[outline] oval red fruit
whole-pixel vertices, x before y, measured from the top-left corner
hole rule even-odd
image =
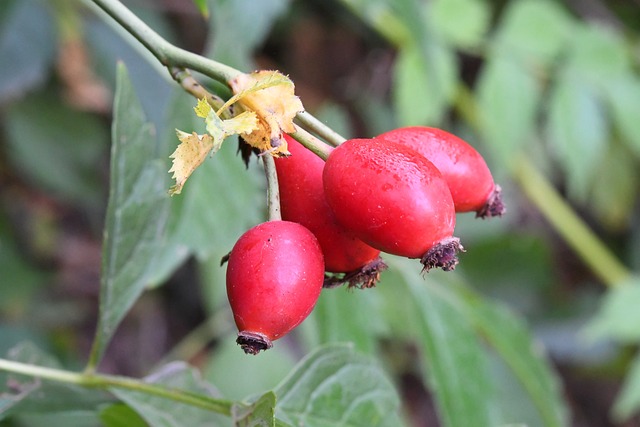
[[[366,244],[345,228],[338,223],[325,198],[322,180],[324,161],[291,137],[285,135],[291,156],[276,158],[275,162],[278,175],[282,219],[299,223],[309,229],[316,237],[323,251],[326,271],[334,273],[354,273],[378,258],[380,251]],[[352,286],[371,287],[373,283],[351,283]]]
[[[455,206],[456,212],[476,212],[478,217],[485,217],[500,216],[506,212],[500,196],[501,188],[495,184],[491,173],[485,161],[479,152],[462,139],[448,132],[436,128],[415,126],[395,129],[382,134],[377,137],[386,140],[402,144],[419,152],[434,164],[440,171],[447,182],[451,192]]]
[[[332,151],[325,165],[323,179],[326,198],[338,221],[371,246],[392,254],[414,258],[421,258],[426,269],[439,266],[446,270],[453,269],[457,263],[456,251],[460,248],[458,239],[452,236],[455,225],[455,212],[452,197],[447,185],[438,169],[419,153],[402,145],[378,139],[354,139],[347,141]]]
[[[239,332],[237,341],[246,353],[255,354],[272,346],[271,342],[285,335],[298,325],[310,314],[321,292],[324,276],[324,266],[322,252],[315,236],[301,224],[285,221],[270,221],[258,225],[245,232],[236,243],[229,255],[226,276],[227,294]]]

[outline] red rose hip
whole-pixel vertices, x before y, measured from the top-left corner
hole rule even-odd
[[[378,138],[398,143],[414,149],[431,161],[441,172],[449,187],[454,201],[456,212],[476,212],[476,216],[483,218],[504,215],[505,208],[500,195],[501,191],[500,186],[496,185],[489,169],[483,157],[470,145],[460,138],[446,131],[435,128],[415,126],[395,129],[382,134]]]
[[[299,223],[309,229],[317,238],[323,253],[326,271],[332,273],[345,273],[344,277],[338,278],[328,277],[324,284],[329,288],[345,281],[349,286],[366,287],[373,287],[379,277],[379,271],[387,267],[379,257],[380,251],[366,244],[343,226],[339,224],[326,201],[322,181],[323,170],[325,162],[288,135],[284,135],[292,156],[275,159],[279,185],[282,219]]]
[[[340,223],[369,245],[388,253],[413,258],[420,258],[426,270],[435,267],[441,267],[445,270],[452,270],[458,262],[456,254],[461,248],[458,239],[452,236],[455,225],[455,211],[450,191],[441,174],[435,166],[419,153],[402,145],[378,138],[349,140],[333,150],[328,158],[323,173],[323,182],[327,201]]]
[[[236,243],[229,255],[226,276],[227,294],[239,332],[237,341],[246,353],[256,354],[271,347],[273,341],[288,333],[298,325],[310,314],[321,292],[324,276],[324,266],[322,252],[315,236],[301,224],[285,221],[270,221],[258,225],[245,232]]]

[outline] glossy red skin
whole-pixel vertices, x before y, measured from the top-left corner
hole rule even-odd
[[[490,171],[483,157],[470,145],[463,140],[452,134],[441,129],[415,126],[395,129],[382,134],[377,137],[407,146],[419,152],[429,160],[439,169],[449,186],[457,212],[468,212],[477,211],[482,209],[495,188],[495,184]]]
[[[275,160],[279,183],[282,219],[299,223],[311,231],[317,238],[323,251],[326,271],[336,273],[347,273],[355,271],[378,257],[380,251],[364,243],[352,233],[338,223],[325,198],[322,180],[324,161],[292,138],[285,134],[291,156],[278,158]]]
[[[436,244],[452,236],[455,225],[455,212],[450,192],[442,176],[435,166],[419,153],[402,145],[376,138],[372,139],[353,139],[345,142],[331,153],[324,168],[323,179],[326,198],[338,221],[351,230],[361,239],[370,245],[387,253],[419,259]]]
[[[289,332],[303,321],[310,313],[315,305],[323,286],[324,274],[323,256],[317,240],[312,233],[300,224],[286,221],[270,221],[258,225],[245,232],[235,244],[229,256],[226,276],[227,294],[239,332],[255,332],[263,334],[271,340],[278,339]]]

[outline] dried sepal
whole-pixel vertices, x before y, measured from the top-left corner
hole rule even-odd
[[[305,111],[301,102],[294,92],[295,87],[292,81],[286,76],[276,71],[269,71],[263,70],[248,74],[243,74],[229,82],[235,94],[226,104],[235,103],[236,107],[246,112],[250,111],[255,113],[257,117],[257,128],[250,133],[243,135],[243,139],[250,145],[264,152],[269,152],[276,157],[289,154],[286,142],[283,137],[283,133],[295,133],[294,117],[300,112]]]

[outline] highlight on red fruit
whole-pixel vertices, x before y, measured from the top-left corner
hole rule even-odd
[[[347,141],[332,151],[326,162],[323,174],[323,182],[327,201],[339,222],[368,244],[387,253],[413,258],[420,258],[426,270],[437,266],[450,271],[458,263],[457,252],[462,249],[457,238],[453,236],[455,224],[455,211],[451,193],[442,175],[434,165],[417,151],[396,143],[377,138],[373,139],[353,139]]]
[[[344,275],[328,275],[324,287],[333,287],[347,282],[350,287],[373,287],[379,278],[379,272],[387,267],[379,257],[380,251],[368,245],[358,238],[350,231],[338,223],[326,200],[322,182],[322,176],[325,162],[288,135],[284,135],[292,156],[277,158],[275,162],[278,176],[282,219],[299,223],[309,229],[317,238],[324,255],[325,271],[332,273],[344,273]]]
[[[258,225],[245,232],[236,243],[229,255],[226,276],[227,293],[235,321],[239,331],[237,342],[246,353],[254,354],[272,347],[272,341],[282,337],[301,323],[311,312],[316,303],[322,289],[324,274],[324,266],[322,252],[315,236],[302,225],[287,221],[270,221]]]
[[[439,169],[447,183],[452,194],[456,212],[476,212],[476,216],[483,218],[503,215],[506,210],[501,198],[501,187],[495,184],[491,173],[485,161],[479,152],[461,138],[441,129],[429,127],[414,126],[395,129],[382,134],[377,137],[386,140],[398,143],[416,150],[429,160]]]

